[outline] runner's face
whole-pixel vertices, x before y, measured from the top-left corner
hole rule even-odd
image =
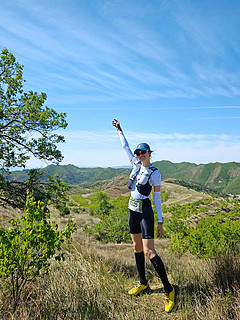
[[[140,152],[139,153],[141,154],[137,155],[137,157],[141,162],[149,161],[150,154],[148,150],[147,152],[143,154]]]

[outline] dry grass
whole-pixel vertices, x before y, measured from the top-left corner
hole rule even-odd
[[[76,213],[72,212],[69,216],[60,217],[58,211],[52,210],[52,219],[56,220],[60,228],[64,226],[69,218],[74,218],[77,225],[78,230],[74,236],[74,242],[66,248],[66,261],[59,263],[53,262],[49,275],[39,279],[34,284],[29,284],[25,291],[15,315],[11,311],[8,307],[10,302],[9,289],[4,294],[0,292],[0,319],[7,320],[47,319],[51,320],[74,319],[79,320],[84,319],[145,320],[166,319],[189,320],[236,320],[240,319],[240,256],[230,253],[225,256],[221,256],[214,260],[206,260],[197,258],[189,254],[182,256],[175,256],[170,254],[167,249],[169,241],[165,239],[156,241],[156,249],[165,264],[170,281],[178,285],[180,289],[175,310],[170,314],[164,313],[164,297],[162,285],[148,261],[146,265],[146,271],[152,290],[151,294],[144,295],[137,298],[130,298],[126,292],[138,281],[136,274],[135,261],[131,244],[106,244],[97,242],[86,236],[82,230],[82,226],[92,224],[96,218],[90,216],[85,212]],[[20,213],[12,209],[6,209],[0,213],[3,218],[2,224],[7,225],[10,218],[18,217]],[[182,190],[182,197],[196,201],[195,193]],[[180,201],[176,198],[181,190],[177,189],[175,198],[175,191],[171,190],[171,201]],[[207,197],[203,193],[201,197]]]
[[[188,203],[192,203],[199,200],[210,198],[211,196],[205,193],[196,191],[182,186],[170,183],[162,182],[161,190],[164,191],[170,191],[170,195],[168,199],[164,204],[167,206],[170,206],[175,204],[184,205]]]
[[[217,261],[210,261],[199,259],[189,254],[182,257],[171,256],[159,240],[156,247],[165,264],[170,280],[179,285],[180,289],[176,309],[170,314],[164,313],[164,299],[163,288],[150,263],[147,263],[147,274],[153,293],[135,298],[130,298],[127,292],[137,281],[132,249],[130,245],[100,244],[92,242],[71,245],[66,248],[66,261],[59,263],[54,262],[49,275],[29,286],[25,292],[15,316],[6,307],[10,300],[5,296],[1,296],[3,308],[0,314],[2,320],[13,319],[59,319],[117,319],[121,320],[152,319],[192,319],[197,320],[240,319],[240,285],[239,278],[236,277],[240,270],[239,256],[230,254],[226,257],[222,257]],[[222,268],[223,263],[228,267]]]

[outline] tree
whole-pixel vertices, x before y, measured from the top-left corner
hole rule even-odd
[[[64,128],[68,125],[65,120],[66,113],[58,113],[52,109],[43,106],[48,96],[44,93],[37,94],[36,92],[30,91],[27,93],[23,92],[23,86],[24,82],[22,74],[23,68],[16,60],[13,54],[9,53],[7,49],[3,49],[0,58],[0,162],[3,167],[14,167],[25,166],[25,162],[29,159],[31,154],[40,159],[58,162],[62,160],[61,152],[57,149],[56,144],[60,142],[64,142],[64,137],[52,132],[59,128]]]
[[[43,276],[49,272],[50,265],[53,257],[59,261],[63,259],[64,255],[62,251],[62,246],[65,240],[71,238],[71,234],[75,231],[75,224],[70,220],[63,231],[58,231],[58,226],[54,221],[50,222],[50,218],[49,214],[45,209],[45,203],[38,201],[37,203],[30,192],[27,198],[25,213],[20,219],[15,219],[11,221],[11,227],[7,229],[0,228],[0,277],[7,282],[6,288],[11,289],[11,294],[13,301],[13,311],[15,311],[22,293],[27,283],[33,281],[36,277]]]
[[[38,201],[44,201],[45,205],[52,204],[61,211],[66,211],[66,206],[67,198],[66,194],[70,187],[66,182],[61,181],[58,175],[43,177],[43,173],[37,169],[30,169],[28,172],[28,178],[25,182],[13,180],[8,180],[6,176],[0,175],[0,184],[1,188],[0,197],[0,202],[11,205],[13,207],[24,209],[26,201],[27,190],[32,190],[34,198]]]
[[[57,144],[64,141],[64,137],[55,133],[55,129],[66,128],[67,125],[65,113],[58,113],[51,108],[44,106],[47,96],[45,93],[39,93],[31,91],[24,92],[23,66],[19,64],[13,54],[6,49],[2,49],[0,57],[0,170],[0,196],[0,200],[11,199],[14,204],[16,199],[23,195],[22,190],[27,186],[15,181],[10,181],[9,176],[9,169],[15,167],[25,167],[26,162],[32,155],[38,159],[50,161],[54,163],[59,163],[63,158],[61,152],[57,149]],[[24,200],[24,203],[26,199],[26,191]]]

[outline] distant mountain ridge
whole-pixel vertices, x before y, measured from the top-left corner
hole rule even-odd
[[[216,163],[202,164],[198,165],[193,163],[184,162],[178,163],[173,163],[169,161],[163,161],[154,162],[154,164],[160,171],[162,175],[162,179],[174,178],[182,181],[199,185],[225,193],[240,194],[240,163],[235,162],[223,163]]]
[[[170,178],[179,180],[189,184],[194,184],[206,187],[223,193],[240,194],[240,163],[235,162],[223,163],[196,164],[187,162],[175,163],[165,160],[152,163],[160,170],[162,176],[162,180],[170,179]],[[88,186],[95,182],[110,179],[119,175],[120,174],[124,174],[129,175],[130,169],[126,168],[80,168],[74,165],[70,164],[68,165],[50,165],[40,170],[43,174],[43,176],[58,174],[61,179],[66,183],[84,186]],[[23,170],[21,171],[14,171],[11,175],[11,179],[23,181],[27,179],[27,170]]]

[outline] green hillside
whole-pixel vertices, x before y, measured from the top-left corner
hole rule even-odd
[[[98,181],[107,180],[117,176],[123,173],[129,174],[130,169],[122,168],[117,169],[111,168],[79,168],[73,165],[69,164],[70,165],[50,165],[40,170],[43,175],[43,179],[48,176],[58,174],[62,181],[74,185],[88,186]],[[26,181],[28,177],[27,170],[22,171],[15,171],[11,173],[11,179],[22,181]]]
[[[193,163],[185,162],[177,163],[173,163],[169,161],[165,160],[160,161],[154,162],[154,165],[160,170],[163,181],[164,179],[176,177],[179,173],[183,172],[188,169],[191,168],[195,168],[197,165]]]
[[[216,163],[202,164],[198,165],[193,163],[186,162],[174,163],[164,160],[155,162],[154,165],[160,170],[162,177],[162,181],[171,178],[176,179],[181,182],[190,187],[194,185],[222,193],[240,194],[240,163],[235,162],[225,163]],[[117,176],[120,174],[124,174],[128,175],[131,169],[123,168],[79,168],[70,164],[68,165],[51,165],[41,169],[44,176],[58,174],[63,181],[74,185],[79,185],[85,187],[102,180],[107,180]],[[22,171],[13,171],[10,178],[22,181],[27,180],[27,170]]]

